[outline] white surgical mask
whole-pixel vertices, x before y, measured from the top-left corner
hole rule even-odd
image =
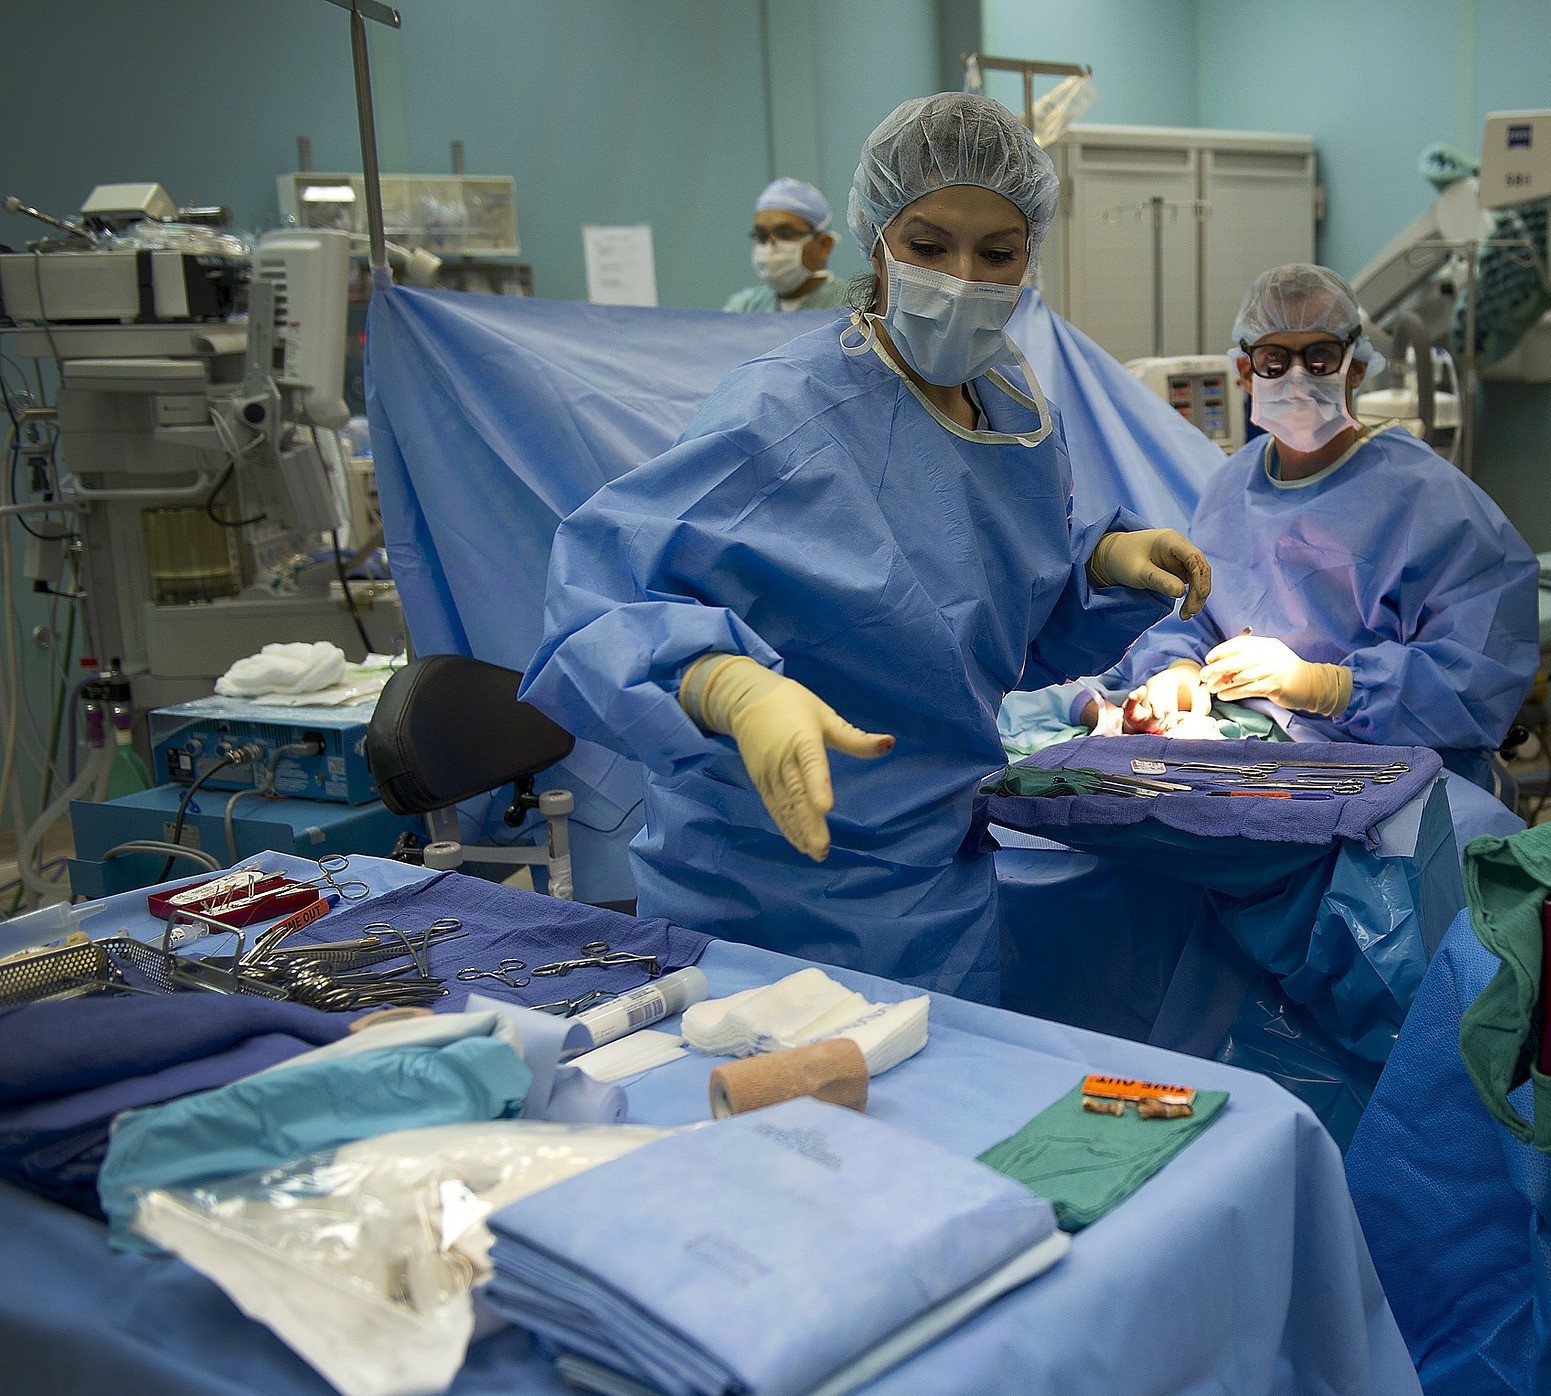
[[[956,386],[980,376],[995,365],[1014,360],[1014,349],[1004,330],[1023,292],[1023,286],[964,280],[954,276],[896,260],[880,236],[887,277],[887,308],[882,318],[899,353],[925,381],[940,386]]]
[[[779,296],[786,296],[795,291],[814,274],[803,264],[802,257],[805,246],[812,236],[793,241],[772,240],[768,242],[755,244],[752,253],[752,263],[757,274]]]
[[[1311,375],[1302,364],[1296,361],[1282,377],[1273,379],[1252,376],[1252,421],[1293,450],[1304,453],[1316,452],[1348,428],[1360,426],[1347,407],[1346,386],[1354,349],[1349,347],[1337,372],[1322,376]]]

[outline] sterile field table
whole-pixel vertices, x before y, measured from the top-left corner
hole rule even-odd
[[[1129,1393],[1409,1393],[1420,1388],[1375,1275],[1346,1188],[1339,1151],[1308,1109],[1267,1079],[1231,1068],[947,998],[933,997],[929,1044],[919,1055],[874,1081],[868,1112],[972,1157],[1013,1132],[1093,1070],[1226,1089],[1232,1098],[1214,1125],[1119,1208],[1079,1234],[1059,1265],[868,1388],[879,1393]],[[211,1283],[174,1259],[110,1251],[102,1225],[16,1189],[0,1189],[0,1346],[6,1392],[18,1396],[111,1392],[118,1396],[323,1396],[332,1389],[266,1329],[242,1316]],[[566,1390],[523,1334],[510,1328],[477,1340],[451,1391],[466,1396]],[[632,1120],[670,1124],[707,1119],[707,1078],[715,1060],[691,1055],[628,1083]],[[700,962],[715,996],[770,982],[803,963],[754,948],[713,940]],[[112,899],[89,930],[102,935],[126,925],[143,938],[153,930],[140,893]],[[379,893],[424,875],[389,863],[357,858],[351,868]],[[886,981],[838,970],[833,975],[874,1000],[898,1000],[913,991]]]

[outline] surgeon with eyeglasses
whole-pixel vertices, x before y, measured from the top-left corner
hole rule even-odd
[[[638,758],[647,766],[646,824],[632,846],[639,911],[720,936],[994,1003],[1001,988],[994,866],[974,827],[977,787],[1005,763],[996,718],[1004,695],[1106,667],[1179,599],[1193,616],[1211,589],[1206,558],[1178,532],[1149,529],[1122,510],[1089,522],[1072,514],[1072,470],[1057,416],[1005,329],[1056,207],[1058,181],[1051,160],[1006,108],[977,95],[942,94],[901,105],[867,139],[849,197],[848,226],[876,276],[863,308],[734,370],[711,395],[676,446],[607,486],[560,525],[553,548],[544,636],[521,695],[580,737]]]
[[[822,192],[811,184],[785,176],[769,184],[757,198],[751,234],[752,262],[761,284],[738,290],[723,307],[727,312],[770,312],[836,308],[847,305],[847,283],[836,279],[826,266],[836,244],[830,207]]]
[[[1155,729],[1165,730],[1208,711],[1213,700],[1264,700],[1288,737],[1308,741],[1348,740],[1436,748],[1450,769],[1491,790],[1492,758],[1532,683],[1538,664],[1538,561],[1500,509],[1479,487],[1396,421],[1370,430],[1355,419],[1351,396],[1384,363],[1362,331],[1358,305],[1347,282],[1323,267],[1293,263],[1261,274],[1243,300],[1232,335],[1240,383],[1251,394],[1251,417],[1267,434],[1253,438],[1211,478],[1192,519],[1191,536],[1213,561],[1212,599],[1195,619],[1166,621],[1144,638],[1103,685],[1131,690],[1128,708]]]

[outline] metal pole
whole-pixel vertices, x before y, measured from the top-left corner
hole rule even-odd
[[[357,4],[352,4],[350,15],[352,51],[366,199],[371,268],[387,268],[387,260],[373,110],[370,83],[369,59],[365,21]]]
[[[1467,478],[1473,478],[1474,427],[1477,369],[1476,310],[1478,243],[1467,243],[1467,276],[1465,318],[1464,368],[1460,408],[1460,467]]]
[[[463,140],[456,140],[451,143],[451,159],[452,173],[456,175],[462,175],[466,173],[465,153]]]
[[[306,136],[297,136],[297,168],[299,172],[307,173],[312,171],[312,154],[310,138]]]
[[[1153,355],[1158,358],[1164,356],[1162,226],[1164,199],[1154,194],[1149,200],[1152,216]]]

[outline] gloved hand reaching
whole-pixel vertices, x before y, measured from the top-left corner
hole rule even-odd
[[[1179,616],[1187,621],[1200,611],[1211,590],[1210,566],[1203,554],[1186,537],[1171,528],[1108,533],[1102,537],[1088,560],[1087,569],[1091,584],[1100,589],[1117,586],[1157,592],[1172,598],[1185,597]]]
[[[1130,731],[1162,732],[1183,714],[1193,714],[1204,717],[1210,714],[1212,696],[1201,680],[1201,665],[1189,660],[1179,660],[1131,691],[1125,703],[1125,717]]]
[[[886,754],[896,742],[893,736],[863,732],[845,721],[811,691],[746,657],[712,653],[696,660],[685,674],[679,689],[680,704],[701,729],[732,736],[757,791],[782,834],[800,851],[816,861],[824,861],[830,844],[826,818],[834,805],[827,746],[867,760]]]
[[[1214,695],[1228,701],[1262,697],[1290,710],[1309,712],[1329,717],[1339,716],[1351,702],[1352,671],[1344,665],[1306,662],[1282,641],[1266,636],[1242,635],[1227,640],[1209,652],[1199,678]]]

